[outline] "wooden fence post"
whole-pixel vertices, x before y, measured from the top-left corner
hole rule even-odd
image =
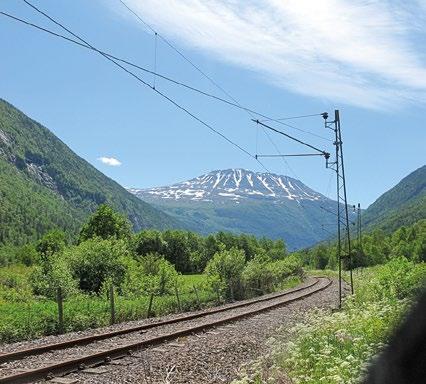
[[[177,302],[179,312],[180,311],[182,311],[182,309],[179,295],[177,283],[175,286],[175,291]]]
[[[152,303],[153,303],[154,293],[151,293],[150,297],[149,302],[147,313],[147,317],[148,319],[151,315]]]
[[[115,315],[115,304],[114,291],[114,287],[112,283],[110,286],[109,293],[110,307],[110,311],[111,315],[110,320],[111,325],[113,325],[114,324],[116,320]]]
[[[199,308],[201,308],[201,304],[200,299],[198,293],[198,291],[195,285],[193,285],[194,292],[195,294],[198,307]]]
[[[58,315],[58,333],[61,334],[64,332],[64,324],[63,305],[63,300],[62,291],[61,287],[58,287],[57,290],[57,295]]]
[[[219,287],[216,286],[216,292],[218,305],[222,304],[221,303],[221,300]]]

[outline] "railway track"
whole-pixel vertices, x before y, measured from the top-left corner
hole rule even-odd
[[[0,384],[13,383],[30,383],[38,380],[51,378],[79,370],[108,363],[115,359],[130,355],[136,350],[156,345],[191,334],[196,333],[285,305],[305,298],[328,287],[332,282],[326,278],[317,278],[307,285],[284,292],[243,302],[166,320],[83,337],[56,343],[47,344],[5,353],[0,353],[0,362],[3,368],[3,373],[0,377]]]

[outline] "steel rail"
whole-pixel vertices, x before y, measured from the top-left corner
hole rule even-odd
[[[68,340],[61,342],[42,345],[32,348],[28,348],[6,353],[0,353],[0,363],[23,358],[29,356],[41,354],[49,351],[68,348],[73,346],[89,344],[95,341],[102,340],[130,333],[142,331],[166,325],[174,324],[203,317],[254,304],[270,300],[288,295],[311,287],[319,283],[318,279],[307,285],[266,297],[262,297],[247,301],[196,313],[182,316],[171,319],[141,325],[103,333]]]
[[[121,358],[127,355],[131,355],[133,351],[145,347],[154,346],[174,339],[201,331],[263,312],[306,298],[325,289],[331,285],[332,281],[327,278],[318,278],[315,284],[311,285],[311,287],[319,283],[320,279],[328,281],[327,283],[307,293],[303,293],[296,297],[288,299],[259,308],[223,318],[199,325],[153,337],[142,341],[126,344],[113,348],[105,350],[98,350],[91,354],[72,359],[62,361],[49,365],[33,369],[29,369],[25,371],[0,378],[0,384],[24,384],[33,382],[37,380],[54,378],[56,376],[60,376],[83,369],[90,366],[94,366],[108,363],[113,359]],[[273,301],[273,298],[268,299]]]

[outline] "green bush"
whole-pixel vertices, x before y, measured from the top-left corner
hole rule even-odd
[[[61,288],[63,297],[67,297],[77,293],[77,283],[72,274],[69,264],[61,257],[55,257],[51,256],[43,261],[42,265],[34,267],[34,269],[30,277],[31,286],[35,295],[43,296],[48,298],[55,299],[57,294],[57,289]]]
[[[268,255],[262,254],[256,256],[251,260],[247,262],[242,275],[242,278],[248,291],[253,290],[256,294],[265,293],[269,293],[274,291],[279,288],[283,288],[287,285],[289,278],[301,278],[303,275],[302,263],[299,257],[292,255],[283,259],[273,260]]]
[[[128,249],[127,241],[111,239],[105,240],[99,238],[95,238],[83,242],[76,246],[67,249],[64,253],[64,259],[69,263],[72,274],[77,281],[80,289],[86,292],[98,293],[106,280],[110,281],[117,287],[123,283],[126,270],[126,259],[130,257],[130,253]]]
[[[150,253],[143,257],[128,262],[127,267],[127,272],[122,285],[122,292],[126,295],[132,295],[134,296],[143,294],[148,295],[152,294],[160,296],[174,292],[174,289],[177,283],[178,274],[174,266],[163,257],[157,254]]]
[[[275,282],[274,275],[272,270],[269,266],[272,262],[271,258],[264,254],[255,256],[252,260],[247,262],[242,274],[242,278],[245,286],[248,291],[254,291],[255,294],[270,292],[273,290],[274,282]]]
[[[229,250],[223,250],[216,253],[208,263],[205,271],[207,275],[215,281],[219,281],[225,289],[225,296],[228,297],[232,300],[243,295],[241,284],[241,278],[245,265],[245,252],[236,248],[232,248]]]

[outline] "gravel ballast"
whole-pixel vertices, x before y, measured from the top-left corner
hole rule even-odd
[[[283,326],[290,328],[302,320],[308,312],[316,308],[335,308],[337,301],[337,284],[333,282],[331,286],[302,300],[225,325],[216,327],[204,332],[180,338],[176,340],[143,350],[136,351],[133,355],[115,361],[96,370],[85,370],[67,375],[67,378],[77,380],[78,383],[211,383],[228,383],[239,376],[241,367],[260,357],[268,350],[267,339],[274,336],[279,328]],[[130,341],[127,336],[125,342]],[[60,351],[51,353],[56,355]],[[165,332],[162,327],[161,333]]]

